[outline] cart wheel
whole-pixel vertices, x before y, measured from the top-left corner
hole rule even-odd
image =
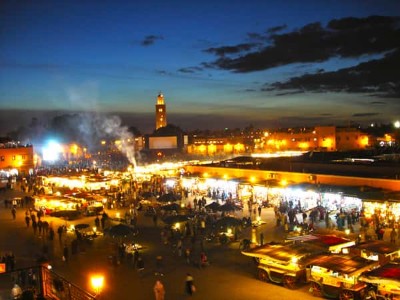
[[[317,283],[316,282],[312,282],[311,284],[312,292],[313,296],[317,297],[321,297],[322,295],[322,287]]]
[[[268,282],[270,281],[269,276],[267,272],[268,271],[262,270],[264,269],[259,269],[258,272],[258,276],[259,280],[263,281],[264,282]]]
[[[354,299],[354,295],[353,292],[346,290],[345,290],[341,292],[340,295],[339,299],[342,300],[350,300]]]
[[[285,287],[291,289],[295,289],[296,287],[296,278],[291,276],[285,275],[283,278],[283,283]]]

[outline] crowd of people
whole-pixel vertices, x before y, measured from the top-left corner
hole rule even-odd
[[[170,249],[170,255],[176,259],[186,263],[191,267],[203,268],[210,264],[206,244],[210,234],[217,235],[220,228],[215,227],[217,221],[232,212],[216,212],[206,207],[207,203],[214,202],[231,203],[230,194],[223,194],[224,198],[218,197],[218,193],[212,193],[210,197],[192,195],[186,191],[181,191],[182,201],[187,205],[182,209],[189,217],[179,228],[163,222],[166,217],[181,214],[176,210],[164,210],[162,204],[154,205],[148,215],[152,217],[154,227],[160,231],[160,244]],[[275,207],[276,227],[284,227],[286,232],[292,231],[295,226],[300,226],[309,231],[324,222],[326,228],[343,230],[347,228],[353,230],[355,225],[360,225],[360,231],[364,233],[365,239],[382,239],[385,230],[377,220],[370,222],[365,222],[362,211],[351,211],[339,210],[334,217],[327,211],[323,207],[319,206],[309,211],[298,211],[283,201],[280,206]],[[61,225],[56,228],[52,223],[47,220],[42,210],[37,211],[33,210],[31,196],[25,196],[19,204],[8,201],[4,203],[5,207],[11,210],[12,218],[16,219],[16,214],[25,210],[25,223],[27,228],[32,228],[33,235],[43,238],[45,242],[37,258],[40,263],[50,259],[56,233],[60,244],[61,259],[66,263],[84,247],[84,241],[77,230],[75,238],[67,242],[66,236],[67,228]],[[125,250],[125,246],[119,243],[110,256],[110,265],[116,270],[120,264],[126,264],[137,270],[140,277],[146,276],[145,267],[154,272],[156,282],[154,286],[154,292],[156,299],[165,299],[165,288],[162,279],[165,275],[163,256],[157,254],[154,258],[144,256],[139,248],[129,254]],[[122,205],[126,212],[124,216],[124,222],[133,227],[138,227],[138,216],[146,217],[147,210],[141,209],[140,195],[145,191],[139,188],[134,192],[118,192],[116,198],[117,202],[127,199],[126,195],[138,195],[134,198],[130,198],[129,205]],[[242,222],[234,232],[233,240],[237,241],[244,224],[250,224],[259,217],[264,209],[260,202],[248,208],[248,216],[241,212]],[[110,225],[106,223],[109,215],[105,212],[94,217],[94,225],[100,230],[104,231]],[[158,179],[154,179],[147,190],[156,193],[158,197],[170,191],[164,189]],[[185,294],[192,295],[195,291],[193,276],[188,272],[185,283]],[[34,180],[29,180],[20,184],[22,189],[31,193],[35,193]],[[13,254],[7,253],[0,258],[5,262],[8,270],[13,270],[15,265],[10,258]],[[395,244],[400,238],[400,230],[393,227],[390,233],[390,241]],[[264,236],[260,234],[259,244],[263,244]],[[331,221],[336,219],[336,225]],[[233,211],[232,216],[237,217]],[[16,281],[17,285],[22,281]]]

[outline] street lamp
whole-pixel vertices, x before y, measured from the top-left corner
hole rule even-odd
[[[97,295],[99,295],[101,292],[104,285],[104,276],[100,275],[94,275],[90,278],[92,287],[96,294]]]

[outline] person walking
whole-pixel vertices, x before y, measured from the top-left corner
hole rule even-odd
[[[36,235],[37,229],[38,225],[37,227],[37,223],[36,220],[32,219],[32,226],[34,234],[35,235]]]
[[[14,221],[16,218],[16,209],[14,205],[11,210],[12,216]]]
[[[139,253],[138,249],[135,249],[135,250],[132,256],[132,263],[134,269],[137,265],[139,257],[140,256]]]
[[[137,266],[137,270],[139,274],[140,278],[141,277],[143,276],[144,268],[144,262],[141,256],[139,256],[136,266]]]
[[[63,232],[64,231],[62,226],[59,226],[57,230],[58,235],[60,243],[62,242],[62,238]]]
[[[26,215],[25,218],[25,222],[27,227],[29,227],[30,223],[30,219],[29,215]]]
[[[98,216],[98,214],[95,219],[95,225],[97,229],[100,229],[100,220]]]
[[[63,250],[63,260],[64,262],[68,262],[69,256],[69,251],[67,246],[65,243]]]
[[[157,280],[155,284],[153,289],[154,291],[155,296],[155,300],[164,300],[165,298],[165,289],[163,284],[162,284],[160,280]]]
[[[193,294],[196,290],[194,284],[194,279],[190,273],[188,273],[186,274],[185,287],[185,293],[190,296],[194,295]]]
[[[391,243],[396,244],[396,236],[397,236],[395,228],[393,227],[390,233],[390,241]]]
[[[158,224],[158,218],[157,213],[154,213],[153,216],[153,223],[156,228]]]
[[[156,266],[155,275],[157,275],[164,276],[163,269],[163,257],[161,256],[157,256],[156,259]]]

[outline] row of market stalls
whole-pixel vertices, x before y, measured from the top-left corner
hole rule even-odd
[[[109,205],[112,205],[114,199],[119,195],[130,192],[134,181],[131,173],[113,172],[105,172],[101,174],[97,173],[90,173],[38,176],[36,180],[37,191],[34,196],[34,205],[36,210],[41,210],[48,214],[70,218],[75,218],[78,214],[91,215],[95,215]]]
[[[250,203],[258,205],[279,206],[284,203],[290,207],[305,211],[309,211],[320,205],[330,212],[342,210],[348,212],[354,210],[359,211],[363,210],[364,215],[367,219],[373,216],[378,217],[381,223],[389,225],[400,221],[400,191],[396,192],[367,187],[325,185],[306,183],[295,184],[276,180],[269,180],[262,182],[255,183],[250,180],[238,179],[225,179],[194,177],[181,177],[180,182],[184,190],[185,189],[196,195],[207,196],[221,202],[230,199],[238,202],[243,206]]]

